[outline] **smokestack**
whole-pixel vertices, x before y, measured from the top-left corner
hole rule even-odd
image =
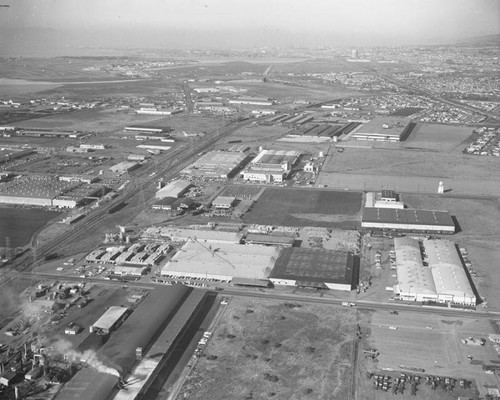
[[[16,400],[21,398],[20,393],[19,387],[17,386],[14,387],[15,394],[15,398]]]

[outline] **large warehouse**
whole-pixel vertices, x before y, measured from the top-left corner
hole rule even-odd
[[[355,289],[358,283],[359,275],[359,258],[350,252],[321,249],[295,248],[286,248],[282,252],[270,277],[271,282],[275,285],[297,286],[302,287],[348,291]]]
[[[406,140],[415,125],[409,118],[383,116],[385,117],[377,117],[357,130],[352,136],[353,139],[360,140],[387,141],[388,142],[398,142]]]
[[[426,239],[421,242],[410,237],[394,238],[396,257],[397,283],[394,287],[394,292],[397,299],[408,301],[429,302],[448,303],[471,306],[476,306],[476,297],[466,274],[454,242],[447,240],[430,240]],[[422,249],[426,253],[425,264],[422,256]]]
[[[155,199],[162,199],[166,197],[171,197],[178,198],[185,194],[192,185],[188,180],[174,180],[163,187],[156,192]]]
[[[129,313],[129,309],[124,307],[114,306],[110,306],[106,311],[94,324],[90,326],[90,332],[94,332],[100,334],[108,334],[117,328],[123,320],[127,317]]]
[[[447,211],[423,210],[403,209],[381,208],[368,208],[364,207],[363,211],[361,228],[388,230],[393,230],[407,232],[434,233],[455,234],[455,224],[452,218]]]
[[[234,277],[254,280],[260,280],[268,278],[280,253],[279,248],[268,246],[261,246],[224,243],[211,243],[199,241],[188,241],[172,258],[162,269],[161,274],[165,276],[210,279],[215,279],[223,281],[232,281]]]
[[[281,182],[287,178],[291,171],[298,161],[300,156],[300,153],[296,151],[272,150],[262,150],[254,159],[249,167],[243,172],[243,179],[245,180],[261,182]]]
[[[242,234],[237,232],[230,232],[213,230],[191,229],[186,229],[171,227],[150,227],[144,231],[143,236],[145,239],[152,238],[167,238],[174,242],[181,242],[190,240],[193,241],[205,241],[213,243],[233,243],[237,244],[241,242]]]
[[[247,164],[251,157],[240,152],[218,151],[210,151],[202,156],[192,164],[185,168],[181,173],[187,176],[194,177],[221,178],[226,179],[231,178],[237,174],[239,170]]]

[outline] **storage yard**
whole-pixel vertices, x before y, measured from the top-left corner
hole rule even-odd
[[[352,388],[353,348],[352,336],[356,326],[356,312],[350,309],[304,304],[286,303],[275,301],[232,298],[206,346],[198,358],[177,400],[187,397],[191,399],[253,398],[257,399],[270,397],[291,399],[348,398]]]

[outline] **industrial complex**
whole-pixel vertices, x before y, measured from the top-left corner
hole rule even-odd
[[[400,300],[426,302],[447,303],[470,306],[475,306],[477,301],[455,244],[448,240],[432,240],[426,239],[422,241],[408,237],[394,238],[397,268],[397,283],[394,287],[395,296]]]

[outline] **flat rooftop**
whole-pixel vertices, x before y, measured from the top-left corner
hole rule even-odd
[[[351,284],[356,273],[355,269],[357,268],[355,257],[351,252],[343,251],[320,249],[298,248],[287,248],[282,251],[271,274],[270,278],[296,280],[301,281]]]
[[[202,156],[192,164],[184,169],[181,173],[188,175],[214,177],[225,177],[231,174],[231,172],[243,163],[248,156],[240,152],[218,151],[210,151]]]
[[[128,310],[127,308],[118,306],[110,306],[106,311],[92,326],[97,328],[106,329],[110,329],[114,325],[116,321],[123,317],[123,316]]]
[[[268,277],[272,270],[280,252],[279,248],[266,246],[244,245],[228,243],[222,243],[215,245],[209,245],[198,241],[196,242],[187,242],[178,253],[173,256],[170,262],[165,265],[162,270],[162,274],[177,273],[182,273],[198,275],[236,277],[252,279],[264,279]]]
[[[362,221],[364,222],[395,223],[413,225],[432,225],[439,226],[456,227],[448,211],[426,210],[401,209],[385,208],[364,208],[363,211]]]
[[[383,117],[376,117],[371,121],[364,125],[360,127],[353,137],[357,135],[377,135],[384,136],[395,137],[399,138],[405,129],[412,120],[408,118],[389,116],[385,116]]]

